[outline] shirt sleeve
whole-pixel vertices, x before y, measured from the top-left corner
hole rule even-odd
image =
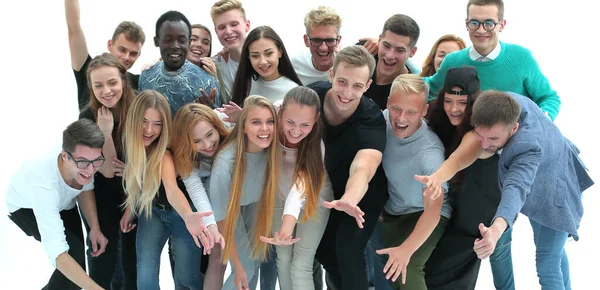
[[[419,159],[421,163],[420,166],[421,169],[420,172],[421,175],[429,176],[436,172],[445,160],[444,149],[443,147],[430,147],[423,150],[421,150]],[[448,191],[448,186],[447,181],[441,184],[446,194]],[[421,186],[425,189],[425,184]]]
[[[505,149],[502,154],[504,156],[508,155],[513,156],[509,163],[502,166],[509,166],[506,175],[501,181],[501,200],[493,220],[499,217],[504,218],[507,222],[509,227],[511,227],[524,204],[533,184],[542,156],[542,151],[539,145],[532,142],[520,142],[511,144],[510,153]]]
[[[212,166],[209,194],[214,216],[217,222],[221,221],[225,219],[230,197],[231,185],[233,170],[233,164],[224,159],[219,154],[216,158]]]
[[[199,212],[208,212],[213,211],[207,194],[201,179],[199,175],[199,168],[194,167],[188,177],[183,179],[186,189],[198,213]],[[214,214],[212,214],[203,218],[203,223],[207,226],[214,224],[216,224]]]
[[[89,53],[82,67],[78,70],[73,70],[77,86],[78,98],[78,102],[79,110],[82,110],[89,102],[89,90],[87,82],[87,74],[86,76],[88,66],[92,59]]]
[[[380,151],[382,154],[385,149],[386,139],[386,122],[383,115],[378,108],[376,110],[371,112],[371,116],[363,122],[360,123],[357,127],[358,132],[356,136],[360,136],[359,140],[359,150],[366,149],[374,149]],[[373,102],[373,106],[376,106]]]
[[[304,192],[304,188],[301,184],[299,187],[297,182],[294,182],[290,191],[286,199],[284,207],[283,215],[288,214],[293,216],[298,219],[300,212],[303,208],[306,202],[306,198],[303,196]]]
[[[60,195],[56,190],[43,186],[37,188],[36,194],[32,196],[31,205],[38,227],[40,234],[42,246],[52,266],[56,268],[56,260],[60,254],[67,252],[69,248],[64,231],[65,231],[64,224],[60,215]]]
[[[561,101],[556,91],[552,89],[548,80],[544,74],[541,71],[537,62],[533,57],[529,51],[528,54],[529,61],[527,66],[528,70],[528,74],[525,78],[525,82],[524,84],[528,94],[535,103],[540,107],[543,112],[547,113],[550,118],[554,121],[558,113],[561,105]]]

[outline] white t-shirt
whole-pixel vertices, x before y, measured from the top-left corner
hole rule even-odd
[[[221,77],[222,82],[220,90],[225,90],[230,97],[233,88],[233,85],[237,71],[240,63],[235,61],[230,58],[226,63],[223,58],[219,61],[217,57],[213,57],[213,61],[214,61]]]
[[[249,95],[259,95],[267,98],[273,103],[284,98],[285,94],[291,89],[299,85],[285,76],[281,76],[281,77],[275,80],[271,81],[266,81],[262,78],[260,78],[256,81],[252,81]]]
[[[32,209],[37,222],[43,248],[52,266],[56,268],[56,259],[60,254],[69,250],[64,231],[64,225],[60,215],[60,211],[72,209],[76,204],[76,198],[82,191],[94,190],[93,179],[81,189],[75,189],[69,186],[61,176],[58,165],[59,155],[54,152],[40,159],[24,162],[20,169],[14,174],[9,184],[5,198],[9,212],[12,213],[22,208]]]
[[[294,56],[291,60],[294,69],[301,81],[304,86],[317,81],[329,81],[329,70],[324,71],[320,71],[315,68],[312,62],[312,55],[309,50],[305,50],[300,53]]]

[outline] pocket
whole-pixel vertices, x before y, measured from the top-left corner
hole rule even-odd
[[[563,207],[566,201],[566,192],[567,188],[566,184],[566,180],[564,177],[560,176],[557,180],[556,189],[554,199],[554,205],[558,207]]]

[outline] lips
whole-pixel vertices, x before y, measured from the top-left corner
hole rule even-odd
[[[194,55],[200,57],[204,56],[203,55],[203,51],[199,49],[190,49],[190,52]]]
[[[211,146],[205,149],[201,150],[202,151],[206,153],[211,153],[215,151],[216,147],[214,143],[212,144],[211,145]]]
[[[383,58],[382,57],[382,61],[385,67],[390,67],[390,68],[394,67],[397,63],[396,61],[389,61]]]
[[[396,123],[395,125],[395,129],[401,131],[403,131],[407,129],[409,125],[400,124]]]
[[[353,100],[351,99],[343,98],[343,97],[338,95],[338,98],[341,103],[346,104],[350,103]]]
[[[80,177],[85,180],[90,180],[92,175],[91,174],[87,175],[88,174],[79,173]]]
[[[260,135],[256,136],[259,137],[257,138],[263,141],[267,141],[269,139],[270,135],[271,134],[262,134],[264,135]]]

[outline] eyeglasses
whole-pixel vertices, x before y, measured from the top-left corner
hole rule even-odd
[[[91,161],[85,160],[75,160],[71,153],[65,150],[65,151],[70,158],[76,163],[77,168],[81,169],[85,169],[89,167],[90,163],[95,168],[101,167],[104,163],[105,159],[103,155],[99,158]]]
[[[493,31],[495,28],[500,22],[494,22],[493,20],[489,19],[482,22],[472,19],[466,21],[466,25],[469,31],[477,31],[482,24],[484,29],[484,30],[488,32]]]
[[[309,36],[306,37],[310,40],[309,41],[310,45],[314,47],[319,47],[321,46],[324,41],[326,45],[328,47],[333,47],[337,46],[339,38],[312,38]]]

